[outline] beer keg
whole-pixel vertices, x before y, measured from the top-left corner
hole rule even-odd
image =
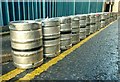
[[[86,16],[86,36],[90,35],[90,15],[88,13]]]
[[[65,50],[70,48],[72,45],[72,39],[71,36],[72,38],[72,33],[71,22],[71,18],[69,17],[59,17],[60,25],[60,46],[61,50]]]
[[[10,30],[11,41],[12,53],[13,61],[15,66],[19,68],[26,69],[36,67],[43,63],[43,50],[42,45],[43,47],[42,40],[42,35],[41,24],[34,23],[36,22],[34,21],[29,20],[27,21],[16,21],[10,22],[9,28]]]
[[[43,45],[44,51],[43,49],[45,57],[54,57],[60,54],[60,23],[58,18],[46,18],[45,21],[44,19],[42,24],[44,25],[42,25],[43,35]]]
[[[79,33],[80,29],[79,20],[80,20],[78,16],[69,16],[71,17],[71,21],[72,33],[72,43],[73,45],[79,42],[80,41],[79,37]]]
[[[104,14],[105,13],[102,13],[101,16],[101,28],[105,27],[106,25],[105,26],[106,20],[105,22],[106,18]]]
[[[80,25],[80,33],[79,31],[80,36],[79,34],[80,39],[82,39],[86,38],[86,15],[78,15],[80,19],[80,23],[79,21]]]
[[[90,14],[90,34],[94,33],[96,30],[95,23],[96,25],[95,20],[95,14]]]

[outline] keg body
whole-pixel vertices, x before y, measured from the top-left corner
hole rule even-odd
[[[86,17],[87,16],[83,15],[78,16],[80,17],[80,30],[79,34],[80,40],[83,39],[87,38],[86,37]]]
[[[91,34],[95,32],[96,30],[96,26],[95,28],[96,25],[95,20],[95,16],[96,15],[92,14],[90,16],[90,32]]]
[[[45,40],[44,38],[44,48],[45,56],[48,57],[54,57],[58,55],[59,53],[60,55],[60,38],[56,38],[54,39]]]
[[[43,19],[43,24],[42,28],[43,34],[43,49],[45,50],[43,50],[45,58],[46,57],[54,57],[60,54],[60,23],[58,19],[59,18],[48,18],[44,20]]]
[[[71,33],[67,33],[69,34],[61,34],[61,41],[60,39],[61,43],[60,45],[62,50],[64,50],[69,49],[72,45],[72,38]]]
[[[79,20],[80,20],[78,16],[69,16],[71,17],[71,21],[72,33],[72,43],[73,45],[79,42],[80,41],[79,36],[80,27]]]
[[[106,18],[103,12],[101,15],[101,28],[105,27],[106,21],[105,20]]]
[[[101,30],[100,29],[100,15],[98,14],[95,15],[95,19],[96,25],[95,23],[96,27],[95,25],[96,28],[95,31]]]
[[[60,25],[60,49],[63,50],[69,49],[72,45],[72,39],[71,36],[72,38],[72,33],[71,22],[71,18],[69,17],[59,17]]]
[[[42,40],[42,35],[41,22],[40,24],[30,21],[14,21],[16,22],[12,21],[14,22],[10,22],[9,28],[10,28],[11,44],[12,50],[12,54],[14,65],[19,68],[25,69],[32,68],[36,67],[42,64],[43,62],[43,50],[42,45],[43,47]]]
[[[87,15],[86,18],[86,36],[90,35],[90,15]]]

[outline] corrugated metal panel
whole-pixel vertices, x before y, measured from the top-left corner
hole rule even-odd
[[[77,14],[88,13],[101,12],[102,10],[102,8],[103,2],[89,2],[91,0],[86,0],[87,2],[76,2],[76,0],[73,0],[73,2],[61,2],[66,0],[49,0],[49,2],[46,2],[46,0],[42,0],[42,2],[41,2],[38,0],[31,0],[33,1],[29,0],[28,1],[24,0],[12,0],[12,2],[8,2],[8,0],[3,1],[5,2],[0,2],[0,9],[1,7],[0,15],[1,23],[0,21],[0,26],[7,25],[10,21],[21,20],[27,20],[41,18],[51,17],[64,16],[72,15]],[[16,1],[18,2],[13,2]]]

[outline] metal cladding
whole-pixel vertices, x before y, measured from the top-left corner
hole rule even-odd
[[[10,22],[9,29],[10,27],[11,43],[12,49],[13,59],[14,65],[19,68],[26,69],[36,67],[43,63],[43,51],[42,44],[43,46],[42,41],[42,33],[41,24],[35,23],[35,21],[31,21],[27,20],[29,21],[16,21]]]
[[[80,41],[79,37],[79,33],[80,29],[79,20],[80,20],[78,16],[69,16],[71,17],[71,21],[72,33],[72,43],[73,45],[79,42]]]
[[[80,23],[79,21],[80,25],[80,33],[79,31],[80,36],[79,34],[80,39],[82,39],[86,38],[86,15],[78,15],[80,19]]]
[[[96,30],[95,23],[96,25],[95,20],[95,15],[94,14],[90,14],[90,32],[91,34],[95,32]]]
[[[44,46],[43,44],[44,51],[43,49],[45,57],[54,57],[60,54],[60,23],[58,18],[48,18],[44,20],[43,21],[43,25],[42,29],[43,33],[43,42]]]
[[[90,35],[90,15],[86,15],[86,34],[87,36]]]
[[[61,50],[65,50],[70,48],[72,45],[72,33],[71,22],[71,18],[69,17],[61,17],[59,18],[60,24],[60,46]]]

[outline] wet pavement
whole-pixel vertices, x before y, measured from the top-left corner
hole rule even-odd
[[[0,50],[2,50],[2,55],[8,55],[8,54],[11,54],[11,44],[10,44],[10,35],[8,34],[8,35],[3,35],[2,37],[0,37],[1,40],[0,40],[0,43],[2,43],[2,47],[0,47]],[[3,48],[1,49],[1,48]],[[1,38],[2,38],[2,39]]]
[[[118,68],[120,64],[119,60],[118,59],[118,48],[119,50],[118,45],[118,22],[116,22],[114,23],[100,33],[92,38],[80,47],[70,54],[64,58],[64,59],[48,69],[48,70],[37,76],[32,80],[117,80],[119,79],[120,81],[120,71]],[[9,35],[5,35],[2,40],[2,48],[2,55],[6,54],[10,54],[11,50],[10,43],[10,37]],[[7,73],[15,68],[12,62],[10,62],[2,65],[2,70],[3,74]],[[15,78],[11,79],[11,82],[12,82],[24,76],[34,70],[35,69],[30,69],[16,76]],[[48,59],[47,61],[49,61]],[[119,23],[120,25],[120,22]]]

